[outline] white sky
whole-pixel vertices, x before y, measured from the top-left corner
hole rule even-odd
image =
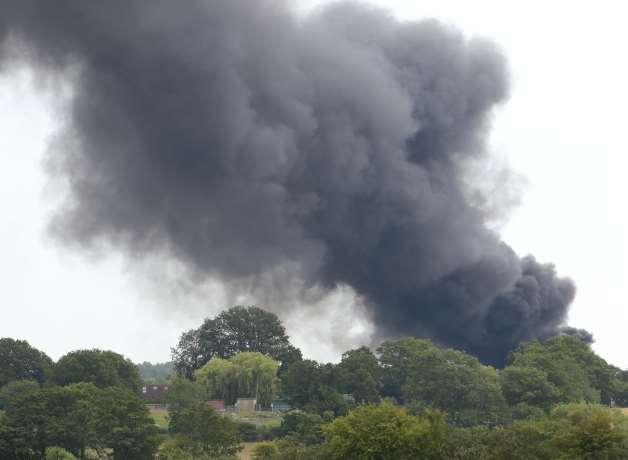
[[[628,107],[627,8],[622,1],[538,1],[516,2],[480,0],[382,0],[370,2],[388,7],[401,19],[437,17],[461,27],[466,34],[490,37],[503,47],[513,76],[513,97],[496,116],[491,149],[528,179],[521,206],[515,210],[501,234],[520,254],[533,253],[539,260],[555,262],[561,274],[571,276],[578,284],[578,294],[570,316],[570,325],[591,330],[596,336],[595,350],[612,363],[628,369],[627,336],[628,314],[624,285],[628,280],[628,182],[624,179],[627,164],[628,140],[622,129]],[[182,330],[195,326],[224,306],[218,299],[207,299],[208,308],[183,304],[169,310],[154,307],[156,300],[116,255],[97,264],[55,247],[42,232],[54,192],[44,188],[45,177],[41,168],[42,154],[59,116],[24,75],[0,75],[0,303],[0,336],[22,338],[56,358],[72,349],[94,347],[117,350],[136,361],[169,359],[169,350]],[[312,341],[291,321],[288,330],[307,355],[319,359],[336,359],[330,340]],[[326,1],[295,0],[305,10]]]

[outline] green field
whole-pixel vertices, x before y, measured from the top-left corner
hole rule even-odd
[[[167,430],[168,428],[168,411],[165,409],[153,409],[149,409],[151,417],[152,417],[155,423],[160,429]]]
[[[264,427],[271,428],[278,427],[281,423],[282,418],[281,414],[278,414],[266,411],[253,411],[255,412],[232,413],[230,414],[236,422],[245,422],[254,424],[257,427]]]
[[[259,412],[234,413],[228,414],[237,422],[244,422],[253,424],[258,428],[262,427],[271,428],[277,427],[281,424],[282,416],[271,412]],[[159,428],[164,430],[168,430],[168,413],[166,409],[153,409],[149,409],[151,416]],[[239,454],[240,460],[250,460],[253,448],[258,443],[252,442],[243,443],[244,448]]]
[[[264,427],[271,428],[278,427],[281,423],[282,415],[269,412],[253,411],[255,412],[233,413],[228,414],[237,422],[245,422],[254,424],[257,427]],[[164,429],[168,429],[168,413],[166,409],[154,409],[149,409],[151,416],[159,428]]]

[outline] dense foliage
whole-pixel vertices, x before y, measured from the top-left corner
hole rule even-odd
[[[346,351],[338,364],[305,360],[290,343],[277,317],[254,307],[235,307],[204,323],[201,328],[184,334],[176,350],[174,363],[134,365],[119,354],[107,351],[81,350],[69,353],[55,363],[24,341],[0,339],[0,377],[0,460],[64,460],[92,458],[119,460],[235,460],[243,441],[259,441],[252,454],[255,460],[401,459],[452,460],[522,460],[585,459],[616,460],[628,458],[628,418],[612,405],[628,406],[628,373],[609,365],[576,336],[560,336],[522,344],[510,354],[503,370],[487,366],[463,351],[440,348],[427,339],[408,337],[385,341],[374,351],[364,347]],[[293,408],[282,415],[271,414],[276,423],[271,426],[234,415],[217,413],[206,401],[217,398],[232,406],[238,398],[256,398],[261,408],[269,408],[272,402]],[[168,423],[158,431],[139,393],[141,371],[146,383],[167,382]]]
[[[56,446],[63,448],[80,459],[85,459],[88,448],[100,453],[110,449],[114,460],[138,460],[151,459],[157,445],[156,429],[142,400],[128,389],[120,387],[112,387],[101,389],[90,383],[81,383],[65,386],[51,386],[14,395],[5,414],[0,431],[0,458],[13,459],[45,459],[47,448]]]
[[[238,397],[249,398],[255,398],[260,408],[269,408],[273,398],[276,394],[278,384],[277,373],[279,365],[274,359],[257,352],[241,352],[228,359],[213,358],[206,364],[195,372],[196,381],[203,385],[206,391],[207,399],[223,399],[225,403],[231,405],[235,404]]]
[[[209,318],[198,328],[186,332],[181,336],[177,346],[172,349],[172,355],[175,368],[181,376],[192,377],[193,373],[214,358],[226,359],[242,352],[257,352],[269,356],[278,361],[283,365],[301,359],[300,351],[291,345],[286,334],[285,329],[276,315],[253,306],[247,307],[237,306],[219,313],[214,319]]]
[[[111,351],[95,350],[80,350],[69,353],[59,359],[54,368],[54,382],[60,385],[67,385],[72,383],[89,382],[100,388],[115,386],[125,387],[134,392],[138,393],[142,385],[141,379],[137,368],[131,361],[118,354]]]
[[[53,363],[51,359],[44,353],[32,347],[28,342],[9,338],[0,338],[0,388],[10,382],[17,380],[30,380],[42,383],[49,379]]]

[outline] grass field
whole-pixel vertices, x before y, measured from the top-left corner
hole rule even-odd
[[[254,424],[257,427],[264,427],[271,428],[279,426],[281,424],[282,416],[279,414],[264,411],[264,412],[257,411],[253,412],[234,413],[230,414],[236,422],[246,422]]]
[[[282,416],[271,412],[246,412],[244,413],[234,413],[228,414],[237,422],[246,422],[254,424],[257,427],[264,427],[271,428],[279,426],[281,424]],[[168,413],[166,409],[155,409],[149,409],[152,418],[160,429],[167,430],[168,426]],[[252,453],[254,446],[258,443],[248,442],[243,444],[244,448],[239,454],[239,458],[242,460],[251,460]]]
[[[167,420],[168,412],[166,409],[153,409],[149,409],[151,417],[152,417],[156,425],[161,429],[167,430],[168,426],[168,418]]]

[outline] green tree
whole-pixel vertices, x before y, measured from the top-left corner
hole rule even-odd
[[[430,340],[409,338],[403,338],[398,340],[385,342],[380,348],[380,360],[382,364],[387,391],[404,402],[445,411],[453,424],[464,426],[470,426],[478,424],[494,425],[502,423],[509,419],[509,411],[501,391],[498,373],[493,367],[482,365],[476,358],[462,352],[450,349],[439,350]]]
[[[486,441],[490,453],[486,458],[501,460],[526,460],[530,459],[547,460],[570,460],[574,459],[593,460],[618,460],[628,458],[628,421],[619,411],[595,404],[580,403],[558,405],[551,411],[550,415],[542,418],[530,419],[517,421],[510,426],[494,430]]]
[[[500,428],[494,429],[484,426],[476,426],[474,427],[450,427],[447,437],[444,459],[451,460],[482,460],[493,459],[490,454],[492,442],[492,434]]]
[[[512,425],[505,427],[499,427],[492,432],[490,437],[485,438],[484,442],[488,444],[488,448],[490,453],[486,458],[497,460],[554,460],[560,458],[550,447],[549,443],[552,434],[552,430],[547,419],[528,419],[516,421]]]
[[[341,373],[343,392],[352,394],[357,403],[375,402],[379,401],[382,388],[381,375],[381,370],[377,359],[373,353],[366,347],[362,347],[357,349],[349,351],[343,354],[342,359],[338,367]]]
[[[278,382],[277,378],[278,364],[274,359],[257,352],[242,352],[233,356],[230,361],[234,366],[239,396],[255,398],[261,408],[269,408],[273,398],[276,396]]]
[[[98,433],[102,443],[113,450],[112,460],[152,460],[159,444],[158,431],[151,416],[143,401],[138,395],[123,387],[110,387],[100,390],[97,415],[98,419]]]
[[[624,371],[619,369],[615,369],[615,377],[613,381],[613,394],[614,404],[620,407],[628,407],[628,371]]]
[[[46,460],[76,460],[76,457],[66,450],[59,447],[50,447],[46,449]]]
[[[156,460],[238,460],[238,457],[234,455],[223,455],[215,456],[204,452],[201,446],[184,436],[176,436],[165,441],[160,447],[156,456]]]
[[[183,333],[175,347],[171,349],[171,356],[174,367],[178,375],[190,379],[193,377],[194,371],[198,369],[208,362],[215,354],[211,354],[205,355],[207,349],[211,345],[205,345],[201,346],[200,329],[193,329]]]
[[[558,393],[557,398],[559,402],[580,402],[580,401],[609,403],[612,398],[613,380],[615,373],[611,367],[593,353],[586,344],[576,337],[570,336],[556,336],[541,342],[535,341],[522,344],[519,348],[511,353],[508,359],[509,366],[532,368],[542,371],[547,375],[547,379],[556,389]]]
[[[580,403],[558,406],[552,411],[551,418],[555,425],[554,434],[550,442],[557,458],[565,458],[617,460],[628,458],[628,421],[625,416],[618,411],[597,405]]]
[[[292,364],[282,376],[281,386],[284,396],[288,398],[295,407],[311,412],[322,414],[329,411],[336,415],[345,415],[349,406],[338,389],[342,387],[342,376],[337,367],[331,364],[322,365],[312,360],[304,360]]]
[[[40,386],[38,383],[30,380],[16,380],[8,383],[1,388],[0,389],[0,410],[11,410],[14,405],[14,401],[21,396],[30,393],[30,392],[39,390]]]
[[[172,349],[172,356],[175,368],[180,375],[190,378],[194,372],[215,357],[226,359],[238,353],[245,352],[259,352],[281,362],[283,360],[292,362],[300,358],[300,352],[291,345],[284,327],[276,315],[254,306],[237,306],[222,312],[212,319],[206,319],[199,329],[187,331],[181,337],[176,347]]]
[[[332,459],[350,460],[355,459],[365,460],[436,459],[443,458],[447,435],[447,426],[443,417],[418,418],[407,413],[404,409],[386,401],[377,405],[370,404],[361,406],[353,410],[346,416],[338,418],[325,427],[324,431]]]
[[[239,395],[238,390],[238,382],[236,366],[229,359],[213,358],[200,369],[195,371],[194,376],[197,382],[205,388],[208,399],[223,399],[227,405],[234,405]]]
[[[201,384],[194,382],[182,377],[178,377],[173,380],[170,386],[166,397],[166,401],[168,406],[169,420],[169,431],[172,433],[180,432],[179,425],[184,422],[185,411],[205,399],[205,390]]]
[[[405,337],[396,340],[386,341],[377,349],[379,356],[380,364],[382,368],[383,396],[395,398],[399,402],[403,401],[402,390],[405,385],[416,374],[415,363],[423,361],[424,356],[429,353],[434,354],[434,346],[430,340],[410,337]]]
[[[510,366],[504,369],[500,374],[502,391],[507,402],[513,406],[524,404],[541,408],[546,411],[550,409],[553,405],[557,403],[560,397],[560,392],[556,386],[550,382],[546,372],[540,369],[529,367]]]
[[[274,358],[281,364],[278,371],[278,375],[281,379],[282,376],[292,364],[302,361],[303,359],[301,350],[289,344],[281,348]]]
[[[277,448],[275,444],[276,443],[268,442],[257,443],[254,448],[252,454],[252,460],[275,460],[277,456],[278,452]]]
[[[282,437],[289,437],[294,441],[298,443],[307,445],[314,444],[319,444],[323,442],[323,427],[324,423],[322,417],[316,414],[309,413],[296,410],[285,413],[280,425],[276,430],[278,435]]]
[[[276,455],[272,460],[328,460],[332,458],[327,444],[323,444],[307,445],[299,443],[288,437],[277,441],[274,443],[277,449]]]
[[[230,418],[219,414],[204,402],[197,402],[183,409],[177,422],[171,432],[180,437],[180,444],[186,444],[193,447],[197,451],[212,457],[230,455],[235,455],[241,448],[237,424]]]
[[[48,380],[50,376],[53,364],[52,360],[44,353],[32,347],[28,342],[9,338],[0,338],[0,388],[10,382],[18,380],[30,380],[35,381],[41,384]]]
[[[210,398],[224,398],[227,404],[234,404],[237,397],[246,397],[255,398],[261,407],[269,407],[272,400],[276,393],[278,382],[277,375],[278,363],[269,357],[257,352],[241,352],[228,359],[214,358],[194,373],[196,380],[205,387]]]
[[[115,386],[125,387],[138,394],[142,385],[137,367],[129,360],[118,354],[111,351],[94,350],[78,350],[64,355],[57,363],[54,370],[54,379],[57,384],[62,385],[83,382],[92,383],[100,388]]]
[[[46,448],[54,446],[62,447],[81,459],[85,459],[89,448],[103,455],[107,449],[111,449],[115,460],[142,460],[151,458],[157,446],[156,428],[141,398],[128,390],[120,387],[101,389],[92,384],[81,383],[69,385],[64,387],[52,386],[33,391],[18,397],[7,412],[3,429],[0,432],[0,445],[4,445],[12,454],[6,458],[45,459]]]

